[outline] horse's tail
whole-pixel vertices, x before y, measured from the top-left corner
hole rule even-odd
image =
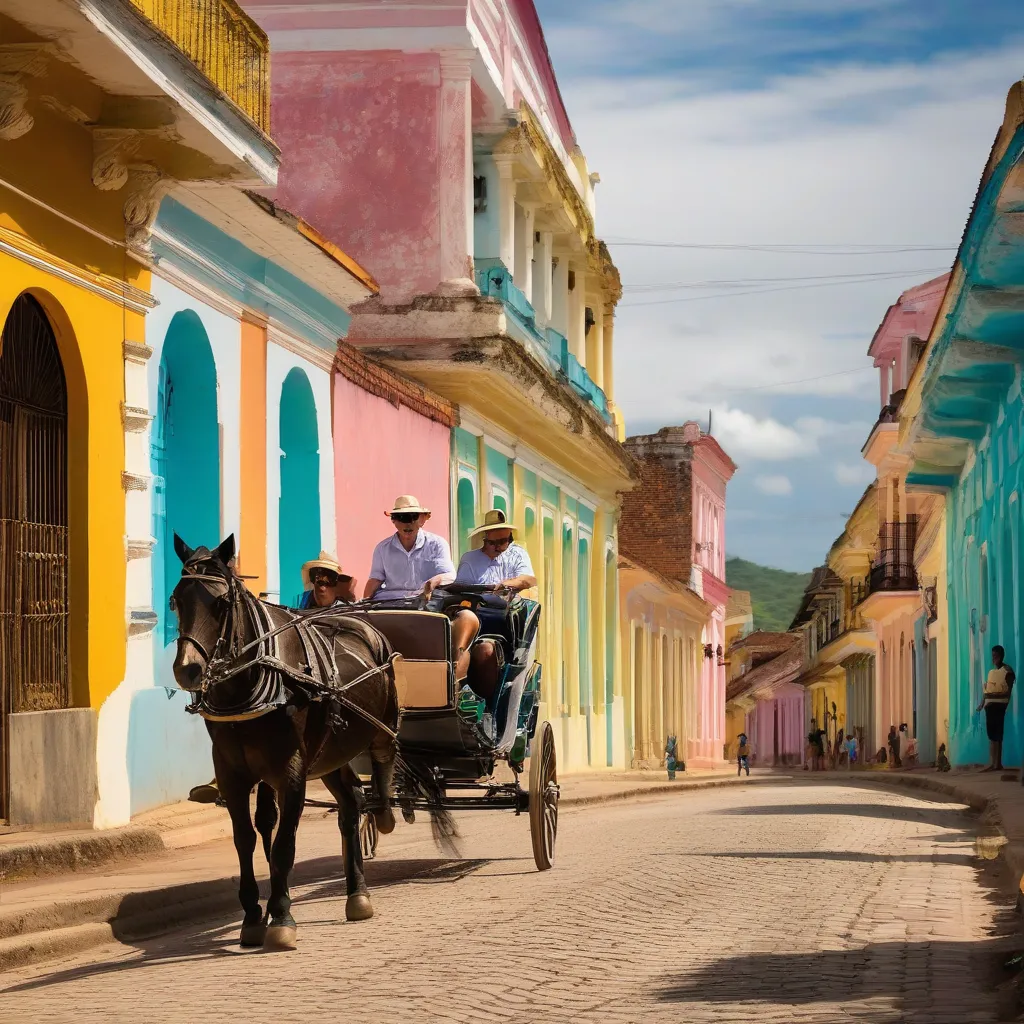
[[[439,851],[447,857],[454,859],[461,859],[461,852],[457,842],[460,837],[456,821],[444,805],[444,793],[442,785],[430,770],[415,759],[408,759],[402,756],[400,744],[396,756],[396,769],[401,775],[408,791],[426,801],[431,819],[432,837]]]

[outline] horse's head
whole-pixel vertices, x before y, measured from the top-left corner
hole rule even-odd
[[[203,675],[220,639],[225,634],[225,626],[230,610],[234,574],[230,564],[235,554],[234,534],[230,536],[212,551],[205,547],[191,548],[175,533],[173,546],[183,565],[182,575],[170,598],[170,610],[177,615],[179,632],[173,670],[176,681],[181,688],[191,692],[199,689]]]

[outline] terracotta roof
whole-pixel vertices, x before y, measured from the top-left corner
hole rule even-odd
[[[794,681],[801,671],[804,661],[804,650],[802,644],[796,643],[783,653],[728,683],[726,693],[727,702],[733,700],[754,689],[780,686]]]
[[[793,645],[802,642],[802,636],[797,633],[755,630],[751,633],[733,642],[729,651],[743,649],[761,653],[780,653],[789,650]]]

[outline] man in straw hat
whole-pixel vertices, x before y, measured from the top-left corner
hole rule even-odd
[[[519,591],[535,587],[537,582],[527,550],[515,543],[516,527],[507,522],[506,514],[500,509],[492,509],[485,514],[483,521],[469,533],[470,543],[479,542],[481,546],[467,552],[460,561],[456,581],[462,583],[491,586],[494,590],[504,589]]]
[[[486,586],[496,591],[501,590],[522,591],[536,586],[537,582],[527,550],[515,543],[516,528],[507,522],[506,514],[500,509],[492,509],[486,513],[482,521],[469,534],[470,542],[480,542],[480,547],[467,551],[460,561],[456,582]],[[497,688],[502,665],[499,645],[487,639],[482,639],[472,646],[470,654],[470,674],[473,690],[486,699],[491,699]]]
[[[322,549],[318,558],[304,563],[302,569],[304,592],[299,607],[304,610],[329,607],[337,603],[350,603],[356,601],[356,582],[354,578],[345,574],[336,558]]]
[[[395,533],[378,544],[374,550],[369,577],[363,591],[363,599],[388,600],[405,599],[422,595],[429,599],[434,589],[454,582],[456,574],[449,545],[445,539],[423,529],[432,514],[413,495],[403,495],[396,498],[393,509],[385,513],[395,526]],[[456,658],[456,675],[460,680],[466,676],[469,666],[469,647],[479,631],[479,621],[474,613],[464,609],[453,616],[451,630],[452,644]]]

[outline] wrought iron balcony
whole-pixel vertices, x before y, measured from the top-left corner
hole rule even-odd
[[[912,516],[905,521],[884,523],[880,529],[878,554],[871,568],[869,578],[869,592],[874,593],[885,591],[912,591],[918,589],[918,581],[913,558],[917,532],[917,518]]]
[[[500,260],[476,260],[476,282],[483,295],[501,300],[507,313],[529,337],[534,353],[539,356],[553,374],[561,375],[580,397],[595,407],[606,422],[611,423],[611,415],[604,392],[592,379],[585,368],[569,350],[567,339],[559,332],[550,327],[542,328],[537,324],[535,310],[523,292],[515,285],[511,274]]]
[[[270,129],[270,87],[269,76],[270,46],[267,36],[234,0],[129,0],[132,4],[183,53],[267,135]]]

